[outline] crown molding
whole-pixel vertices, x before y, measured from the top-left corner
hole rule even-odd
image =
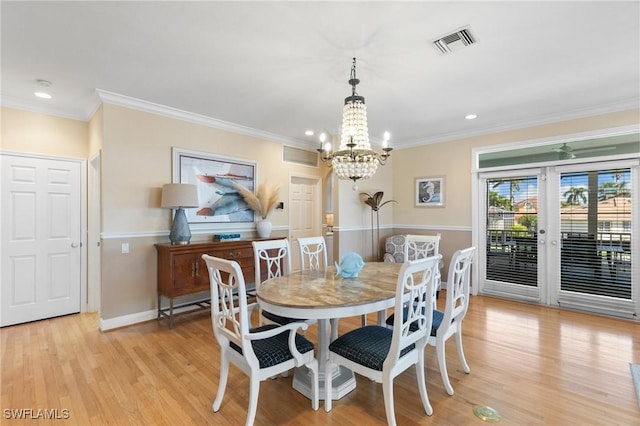
[[[4,95],[0,97],[0,106],[10,108],[36,113],[54,116],[62,118],[80,121],[87,121],[86,117],[83,115],[76,114],[66,111],[61,110],[57,108],[40,105],[36,105],[32,102],[28,102],[14,97]]]
[[[640,108],[640,98],[636,97],[619,102],[607,104],[592,108],[583,108],[561,114],[543,115],[527,120],[523,120],[507,124],[486,127],[472,131],[454,132],[442,134],[427,138],[404,142],[393,147],[396,149],[404,149],[445,142],[480,136],[514,130],[566,121],[628,110]]]
[[[308,144],[300,140],[290,138],[238,124],[229,122],[163,105],[107,91],[100,89],[96,89],[96,93],[102,103],[106,103],[140,111],[180,120],[196,124],[229,131],[262,139],[278,142],[284,144],[297,146],[303,149],[309,150]]]

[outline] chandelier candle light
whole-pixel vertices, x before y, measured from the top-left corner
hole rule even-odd
[[[328,162],[334,169],[339,179],[346,179],[355,181],[353,189],[357,190],[356,182],[360,179],[368,179],[374,175],[379,165],[384,165],[393,148],[389,147],[389,133],[385,131],[381,154],[370,148],[366,110],[364,97],[358,95],[355,86],[361,82],[356,77],[356,58],[354,58],[348,83],[352,86],[352,94],[345,99],[342,122],[340,144],[338,151],[332,153],[330,143],[326,142],[326,136],[323,132],[320,136],[321,146],[317,149],[323,162]]]

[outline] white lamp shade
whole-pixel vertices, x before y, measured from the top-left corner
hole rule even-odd
[[[326,216],[326,223],[328,227],[333,227],[334,225],[334,217],[333,213],[327,213]]]
[[[166,184],[163,186],[161,206],[163,208],[194,208],[199,206],[197,186],[192,184]]]

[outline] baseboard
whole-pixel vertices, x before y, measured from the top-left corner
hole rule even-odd
[[[158,311],[155,309],[147,311],[135,313],[109,319],[100,318],[100,331],[106,331],[139,323],[157,319],[158,317]],[[174,313],[178,314],[186,312],[199,310],[197,306],[193,306],[192,304],[181,306],[179,305],[174,307]]]
[[[107,319],[100,318],[100,323],[99,327],[101,331],[106,331],[147,321],[151,320],[156,319],[158,315],[158,311],[156,309],[147,311],[135,313],[113,318]]]

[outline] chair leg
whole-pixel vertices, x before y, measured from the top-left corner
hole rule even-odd
[[[255,418],[257,409],[257,405],[259,393],[260,381],[256,378],[256,374],[251,374],[250,381],[250,390],[248,411],[247,415],[246,426],[253,426]]]
[[[212,409],[215,413],[219,410],[223,399],[226,387],[228,377],[229,367],[229,361],[227,357],[226,353],[223,349],[221,352],[221,362],[220,371],[219,384],[217,394],[213,404],[212,405]]]
[[[427,392],[426,383],[425,373],[424,350],[423,353],[415,367],[416,369],[416,377],[420,394],[424,409],[426,414],[430,416],[433,414],[433,409],[430,403]]]
[[[470,373],[470,368],[465,358],[465,357],[462,344],[462,336],[461,331],[459,328],[458,330],[455,334],[456,345],[459,359],[465,373],[468,374]]]
[[[332,408],[332,394],[331,390],[332,386],[332,373],[334,365],[327,361],[325,365],[324,383],[325,393],[324,391],[325,396],[324,403],[325,408],[325,412],[330,412]]]
[[[396,425],[394,406],[393,393],[393,379],[387,374],[382,373],[384,377],[382,382],[384,402],[388,426],[392,426]]]
[[[450,383],[448,376],[446,361],[445,352],[445,340],[440,339],[436,338],[436,351],[439,368],[442,380],[446,390],[449,395],[453,395],[454,391]]]
[[[367,319],[366,315],[361,315],[361,324],[363,327],[367,325]]]

